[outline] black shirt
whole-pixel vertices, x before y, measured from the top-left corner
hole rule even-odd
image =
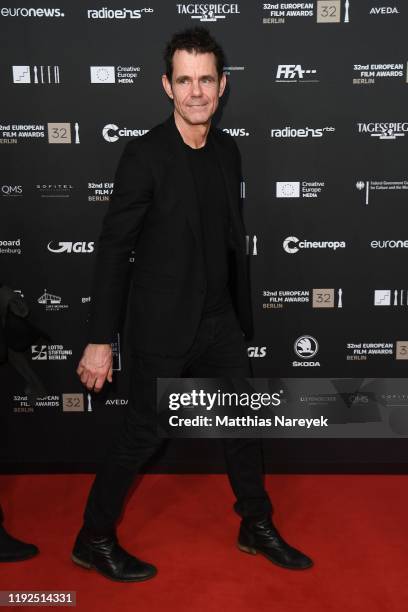
[[[196,150],[185,144],[195,184],[199,204],[206,271],[207,289],[203,312],[203,317],[221,314],[232,307],[229,287],[228,250],[228,238],[230,222],[227,196],[224,178],[213,147],[207,138],[205,146]]]

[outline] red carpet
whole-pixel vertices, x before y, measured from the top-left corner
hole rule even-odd
[[[0,590],[72,590],[77,592],[77,610],[87,612],[146,611],[237,612],[244,611],[299,612],[336,611],[405,612],[408,607],[408,561],[407,480],[406,476],[292,475],[267,476],[267,486],[275,506],[274,521],[287,541],[311,556],[315,562],[315,567],[304,571],[290,571],[275,566],[260,555],[253,556],[240,552],[235,543],[240,518],[231,510],[233,497],[225,476],[165,475],[146,475],[131,498],[118,531],[121,542],[129,551],[158,566],[159,574],[148,582],[128,584],[117,583],[74,565],[70,559],[70,551],[81,520],[83,506],[93,477],[88,475],[0,476],[0,499],[5,510],[7,530],[15,536],[37,544],[41,555],[26,562],[2,564],[0,568]]]

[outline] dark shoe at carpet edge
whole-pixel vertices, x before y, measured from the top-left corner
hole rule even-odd
[[[238,548],[242,551],[254,555],[258,553],[263,555],[272,562],[282,567],[289,569],[306,569],[313,566],[313,561],[308,557],[298,550],[289,545],[281,536],[268,515],[262,518],[250,519],[244,518],[241,522],[240,530],[238,540]]]
[[[127,582],[132,582],[148,580],[156,575],[157,571],[156,567],[151,564],[142,561],[130,554],[119,545],[114,529],[104,534],[94,534],[83,526],[77,536],[72,553],[72,560],[77,564],[87,569],[94,569],[105,577],[116,581]]]
[[[31,558],[35,556],[39,553],[39,549],[35,545],[23,542],[15,538],[8,533],[2,525],[0,525],[0,562],[6,562],[23,561]]]

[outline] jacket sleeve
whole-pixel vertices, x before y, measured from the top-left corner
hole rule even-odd
[[[141,229],[144,216],[153,198],[153,177],[145,157],[141,154],[139,143],[132,141],[126,144],[115,175],[113,192],[102,224],[102,228],[97,245],[92,286],[88,341],[92,343],[111,343],[120,326],[120,318],[129,288],[129,257]]]

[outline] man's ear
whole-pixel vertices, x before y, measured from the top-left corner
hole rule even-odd
[[[223,73],[220,79],[219,97],[221,97],[223,95],[226,85],[227,81],[225,73]]]
[[[162,84],[165,91],[168,96],[172,99],[173,99],[173,95],[172,88],[171,84],[166,74],[163,74],[162,77]]]

